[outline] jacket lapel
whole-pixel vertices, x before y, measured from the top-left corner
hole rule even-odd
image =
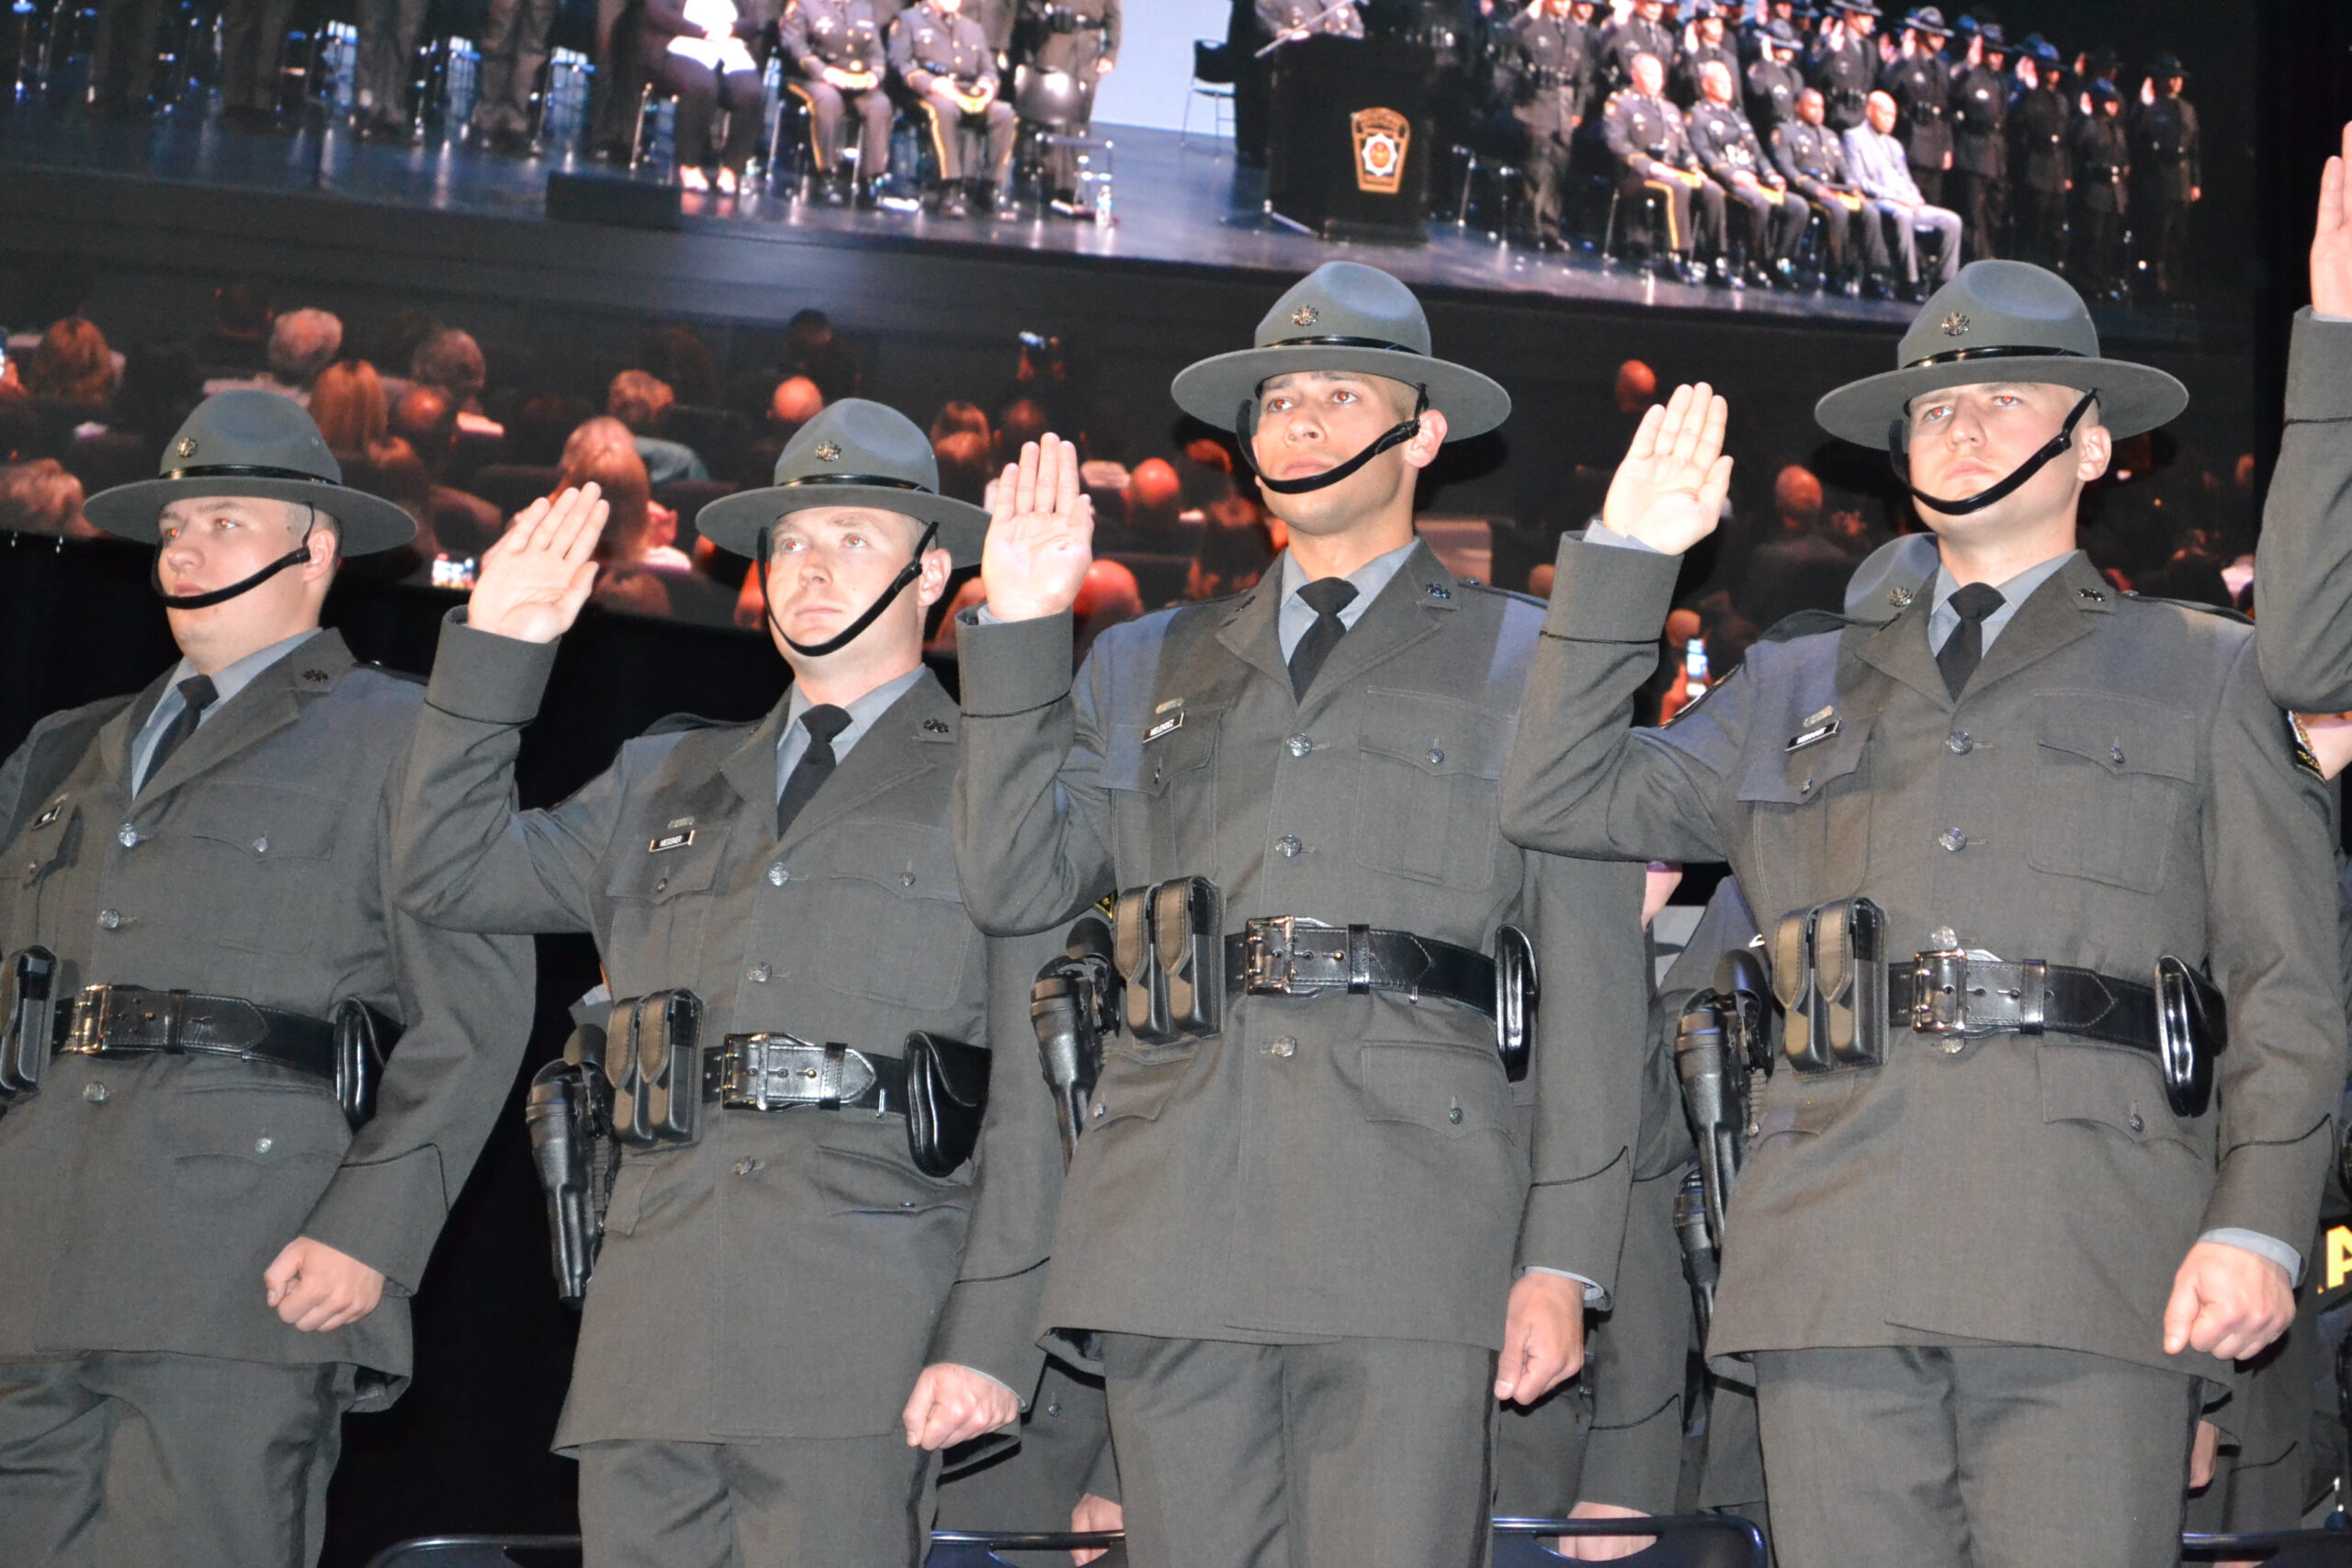
[[[778,847],[789,847],[882,794],[956,761],[955,707],[934,676],[927,668],[911,688],[880,716],[801,812]],[[773,745],[771,741],[769,777],[774,778]]]
[[[139,796],[141,805],[164,795],[231,760],[301,717],[310,703],[327,694],[356,663],[337,631],[324,629],[273,662],[193,733],[156,770]],[[153,710],[153,703],[132,709],[141,723]]]
[[[1462,587],[1423,541],[1418,541],[1405,561],[1351,628],[1336,642],[1301,706],[1305,707],[1328,702],[1374,669],[1433,634],[1458,604]]]
[[[2114,588],[2079,551],[2025,601],[1984,655],[1968,688],[1974,693],[2025,669],[2090,633],[2113,613]]]
[[[1928,622],[1932,610],[1932,577],[1928,590],[1918,592],[1910,604],[1863,640],[1859,654],[1861,660],[1917,692],[1948,710],[1953,705],[1929,645]]]
[[[118,784],[128,797],[131,785],[130,772],[131,750],[136,737],[161,700],[178,667],[175,662],[135,698],[126,709],[108,721],[99,731],[98,744],[105,777]]]
[[[1257,582],[1232,604],[1216,634],[1218,641],[1239,659],[1288,689],[1290,678],[1287,664],[1281,650],[1278,626],[1283,562],[1278,557]]]

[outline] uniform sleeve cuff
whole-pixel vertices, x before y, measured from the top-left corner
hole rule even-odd
[[[1608,1294],[1600,1284],[1570,1270],[1530,1265],[1522,1272],[1549,1275],[1575,1280],[1583,1286],[1586,1304],[1598,1309],[1607,1304]]]
[[[415,1293],[447,1212],[449,1199],[438,1148],[426,1145],[385,1160],[341,1168],[300,1233],[379,1270],[396,1294]]]
[[[2290,422],[2334,421],[2352,419],[2352,320],[2318,316],[2307,307],[2297,314],[2291,333],[2285,413]]]
[[[1068,611],[1056,615],[1009,622],[967,617],[958,628],[957,648],[963,713],[968,717],[1007,716],[1034,711],[1063,699],[1071,691],[1075,622]]]
[[[536,643],[477,630],[467,624],[465,608],[459,605],[445,619],[425,700],[435,709],[463,718],[496,725],[522,725],[536,717],[560,643]]]
[[[1628,538],[1613,544],[1592,543],[1570,534],[1562,539],[1557,558],[1555,582],[1544,628],[1544,635],[1576,642],[1651,643],[1660,636],[1670,604],[1683,558],[1637,546]]]
[[[2212,1243],[2233,1247],[2272,1261],[2287,1272],[2291,1287],[2301,1285],[2305,1260],[2299,1250],[2278,1239],[2256,1231],[2238,1227],[2222,1227],[2207,1231],[2198,1237],[2199,1243]]]

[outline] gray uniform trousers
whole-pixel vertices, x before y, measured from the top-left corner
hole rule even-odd
[[[627,1440],[590,1442],[578,1449],[584,1562],[595,1568],[674,1568],[695,1563],[719,1568],[769,1568],[821,1564],[825,1568],[911,1568],[927,1550],[927,1520],[938,1455],[909,1447],[900,1432],[870,1437],[694,1442]]]
[[[481,42],[481,70],[479,93],[471,118],[475,129],[489,133],[522,134],[531,130],[530,99],[548,60],[549,33],[558,9],[557,0],[491,0]]]
[[[359,0],[360,58],[358,63],[358,94],[368,118],[379,122],[405,119],[411,111],[407,97],[414,55],[426,17],[427,0]]]
[[[94,1352],[67,1359],[0,1364],[0,1568],[303,1568],[317,1561],[323,1542],[326,1490],[339,1454],[342,1417],[355,1397],[353,1368],[330,1364],[287,1366],[167,1353]]]

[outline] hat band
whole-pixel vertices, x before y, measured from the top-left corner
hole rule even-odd
[[[2054,347],[1994,346],[1980,348],[1953,350],[1908,362],[1902,368],[1908,369],[1982,359],[2012,358],[2051,358],[2055,357],[2091,358],[2075,351]]]
[[[337,480],[306,471],[255,465],[209,465],[166,470],[159,476],[162,479],[176,481],[215,478],[236,479],[266,479],[308,482],[343,489]]]
[[[930,494],[937,492],[917,482],[888,476],[858,474],[819,474],[794,478],[778,481],[777,488],[794,488],[812,486],[852,486],[895,489]]]
[[[1417,357],[1429,357],[1422,352],[1400,344],[1374,338],[1341,335],[1326,335],[1281,340],[1263,346],[1271,348],[1308,347],[1321,346],[1370,348],[1411,355]]]

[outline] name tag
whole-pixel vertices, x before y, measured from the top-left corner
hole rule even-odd
[[[649,843],[649,853],[658,853],[692,845],[695,836],[695,829],[689,829],[682,831],[672,831],[654,838]]]
[[[1786,743],[1785,751],[1792,753],[1832,738],[1839,732],[1842,721],[1833,717],[1801,731]]]
[[[1158,739],[1182,728],[1184,721],[1184,714],[1180,702],[1170,705],[1162,705],[1160,716],[1144,732],[1143,740],[1147,743]]]

